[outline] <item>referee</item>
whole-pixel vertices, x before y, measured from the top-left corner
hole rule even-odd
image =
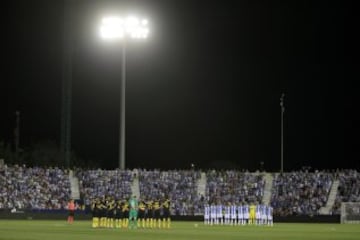
[[[67,222],[70,224],[72,224],[74,220],[75,204],[73,199],[70,199],[68,203],[68,215]]]

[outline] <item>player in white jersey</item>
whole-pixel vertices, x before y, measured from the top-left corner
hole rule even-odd
[[[271,206],[267,206],[266,208],[267,224],[269,226],[273,226],[273,208]]]
[[[264,204],[263,203],[260,207],[261,217],[261,223],[262,225],[266,225],[267,221],[266,208],[268,207]]]
[[[250,214],[249,210],[249,206],[250,205],[246,204],[244,205],[243,206],[243,210],[244,224],[248,224],[249,222],[249,214]]]
[[[260,206],[262,206],[258,204],[257,206],[256,204],[256,216],[255,214],[256,225],[260,225],[261,223],[261,212],[260,208],[261,210]]]
[[[222,226],[223,222],[223,207],[220,203],[219,205],[218,203],[216,213],[217,220],[217,224],[221,224]]]
[[[239,205],[237,208],[237,214],[238,224],[240,225],[244,225],[245,221],[244,220],[243,209],[243,205]]]
[[[231,214],[231,207],[229,202],[225,207],[224,205],[224,209],[225,213],[224,216],[225,224],[230,224]]]
[[[216,224],[217,218],[217,213],[216,215],[217,211],[216,213],[217,210],[216,205],[212,204],[211,203],[210,210],[210,223],[211,225]]]
[[[210,207],[207,203],[204,207],[204,224],[206,225],[210,224]]]
[[[231,207],[231,225],[237,225],[237,208],[235,204],[232,204]]]

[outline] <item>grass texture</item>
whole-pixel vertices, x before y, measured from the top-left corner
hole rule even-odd
[[[47,221],[33,220],[0,220],[0,240],[192,240],[230,240],[234,239],[239,240],[322,240],[330,240],[337,239],[341,240],[360,239],[360,226],[355,224],[353,225],[329,224],[295,224],[275,223],[273,227],[261,226],[207,226],[200,222],[172,222],[171,229],[92,229],[90,221],[76,221],[70,225],[65,221],[59,221],[51,220]]]

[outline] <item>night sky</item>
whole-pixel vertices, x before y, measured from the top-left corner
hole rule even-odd
[[[280,95],[285,92],[284,139],[285,143],[284,170],[298,169],[303,166],[318,168],[359,168],[359,118],[357,118],[359,94],[355,84],[359,79],[359,58],[357,54],[359,41],[357,37],[359,19],[355,7],[342,1],[265,1],[175,1],[171,0],[105,1],[73,0],[72,5],[72,59],[73,77],[72,108],[72,148],[81,159],[99,162],[104,169],[118,166],[118,155],[121,59],[121,43],[106,43],[97,36],[101,17],[109,13],[118,14],[134,13],[149,19],[150,35],[147,40],[127,43],[126,132],[126,167],[137,167],[171,169],[189,168],[192,162],[198,168],[231,168],[256,170],[263,160],[265,169],[274,171],[280,169]],[[49,139],[60,143],[61,90],[64,44],[64,1],[24,1],[4,3],[2,21],[2,63],[0,119],[0,140],[13,141],[16,109],[21,112],[20,145],[24,148],[38,141]]]

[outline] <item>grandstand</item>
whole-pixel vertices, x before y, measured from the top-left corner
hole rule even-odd
[[[172,213],[178,215],[193,215],[201,212],[201,208],[199,205],[199,197],[197,193],[198,188],[197,183],[201,176],[200,171],[166,171],[152,170],[154,171],[139,170],[140,197],[144,199],[158,199],[166,197],[170,198],[172,203],[171,208]]]
[[[238,171],[234,170],[222,171],[211,170],[204,172],[193,170],[177,170],[167,171],[138,169],[134,170],[84,170],[80,169],[69,171],[57,168],[45,168],[37,167],[31,168],[17,165],[9,166],[5,164],[0,167],[0,209],[45,209],[50,210],[65,209],[67,200],[74,196],[78,196],[81,203],[88,206],[93,198],[109,195],[123,199],[129,198],[133,194],[138,194],[140,199],[157,199],[169,197],[171,201],[171,215],[191,216],[202,215],[204,210],[204,205],[210,203],[231,203],[235,204],[248,203],[260,203],[267,200],[274,209],[274,216],[307,215],[311,216],[320,214],[320,209],[326,207],[331,210],[326,214],[340,214],[341,202],[360,202],[360,174],[355,170],[344,170],[335,172],[321,171],[310,172],[306,171],[297,171],[280,174],[276,173],[271,175],[261,172]],[[270,189],[271,196],[266,196],[265,192],[266,186]],[[267,183],[266,179],[272,179],[272,184]],[[71,193],[76,190],[80,193]],[[337,196],[331,198],[331,194]]]
[[[62,209],[66,207],[68,199],[70,198],[70,184],[67,171],[57,168],[39,168],[41,167],[28,168],[24,166],[19,166],[17,165],[9,167],[7,165],[3,165],[0,169],[0,209]]]
[[[132,195],[131,187],[133,179],[132,171],[126,170],[124,171],[116,169],[117,170],[78,170],[76,175],[79,181],[80,196],[84,202],[90,202],[88,201],[97,197],[101,197],[109,195],[113,196],[116,198],[128,198]]]
[[[235,203],[236,204],[244,202],[261,202],[264,194],[264,190],[265,182],[262,174],[234,171],[213,171],[215,170],[207,172],[207,179],[206,196],[207,202]]]
[[[339,185],[337,193],[335,202],[332,208],[333,213],[335,214],[339,214],[340,212],[341,202],[360,202],[360,173],[355,170],[345,170],[338,173],[337,173],[336,177],[339,181]]]
[[[273,206],[275,215],[285,216],[290,215],[315,215],[319,213],[319,209],[326,204],[333,180],[333,176],[329,173],[316,171],[312,173],[304,171],[296,171],[294,172],[280,174],[275,178],[272,190],[271,205]]]

